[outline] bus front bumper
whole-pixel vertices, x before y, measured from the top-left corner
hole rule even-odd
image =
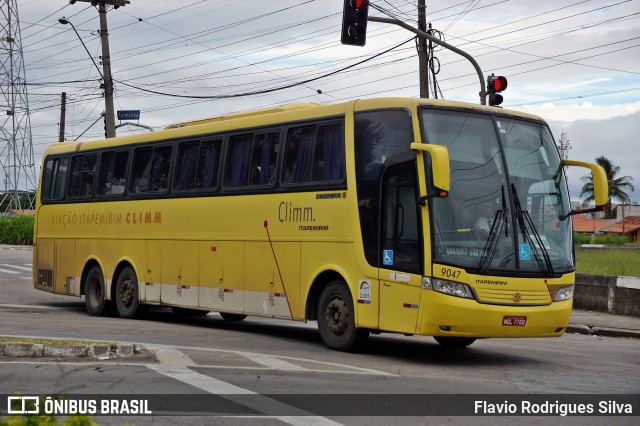
[[[543,306],[522,306],[481,304],[473,300],[450,296],[426,290],[422,319],[418,327],[420,335],[483,338],[559,337],[563,334],[568,324],[572,308],[572,299],[553,303]]]

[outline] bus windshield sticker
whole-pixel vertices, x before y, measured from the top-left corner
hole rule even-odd
[[[393,250],[383,250],[383,264],[388,266],[393,265]]]
[[[530,261],[531,259],[531,249],[529,245],[527,244],[520,244],[519,247],[519,256],[520,260]]]

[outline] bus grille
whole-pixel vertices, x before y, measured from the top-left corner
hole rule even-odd
[[[494,289],[480,289],[476,288],[476,293],[478,297],[478,301],[482,303],[505,305],[547,305],[551,303],[551,298],[549,292],[545,290],[516,290]]]
[[[37,282],[38,286],[45,287],[52,287],[53,281],[53,271],[50,269],[38,269],[37,280]]]

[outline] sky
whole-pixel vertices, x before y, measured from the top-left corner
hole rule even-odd
[[[419,97],[418,62],[412,32],[389,24],[369,22],[365,47],[340,45],[342,0],[295,1],[291,0],[132,0],[125,6],[107,10],[115,110],[141,110],[140,123],[158,130],[172,123],[295,102],[333,103],[352,99],[386,96]],[[640,0],[506,0],[426,1],[426,18],[447,42],[473,55],[485,74],[505,75],[509,81],[502,107],[540,115],[548,122],[557,141],[565,132],[571,146],[569,159],[591,162],[603,155],[621,168],[620,175],[632,177],[636,190],[629,193],[632,201],[640,202]],[[86,141],[104,136],[100,114],[104,109],[99,73],[71,27],[57,22],[62,16],[71,21],[101,70],[98,8],[79,0],[72,5],[66,0],[16,0],[19,18],[35,160],[39,165],[45,148],[58,140],[61,92],[67,92],[65,139]],[[454,53],[440,48],[434,53],[440,68],[437,77],[440,98],[479,104],[477,75],[469,62]],[[371,0],[370,15],[393,17],[416,26],[418,11],[416,0]],[[567,173],[572,200],[580,200],[581,177],[589,172],[572,166]],[[149,131],[140,127],[124,126],[117,130],[118,136]],[[199,99],[193,97],[231,95],[236,97],[224,99]],[[294,83],[302,83],[290,88],[281,88]]]

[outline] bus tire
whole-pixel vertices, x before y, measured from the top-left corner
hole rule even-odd
[[[98,266],[93,266],[89,271],[85,279],[84,289],[85,295],[85,305],[90,316],[101,316],[105,314],[108,302],[106,296],[104,278],[101,268]]]
[[[477,339],[473,338],[453,337],[447,336],[434,336],[434,338],[438,343],[444,347],[449,348],[463,348],[469,346]]]
[[[220,316],[226,321],[240,321],[244,320],[247,316],[248,315],[242,314],[231,313],[219,312]]]
[[[333,281],[326,286],[322,292],[318,302],[317,319],[319,332],[324,343],[328,348],[339,351],[354,352],[365,342],[369,335],[369,330],[356,328],[354,309],[351,295],[346,286],[342,281]]]
[[[210,311],[206,310],[201,310],[188,308],[176,307],[171,307],[172,310],[174,314],[181,316],[203,316],[207,315]]]
[[[139,290],[137,277],[135,272],[131,267],[127,266],[120,272],[116,285],[115,294],[115,298],[117,310],[120,317],[126,319],[134,318],[138,312],[140,306],[139,301]]]

